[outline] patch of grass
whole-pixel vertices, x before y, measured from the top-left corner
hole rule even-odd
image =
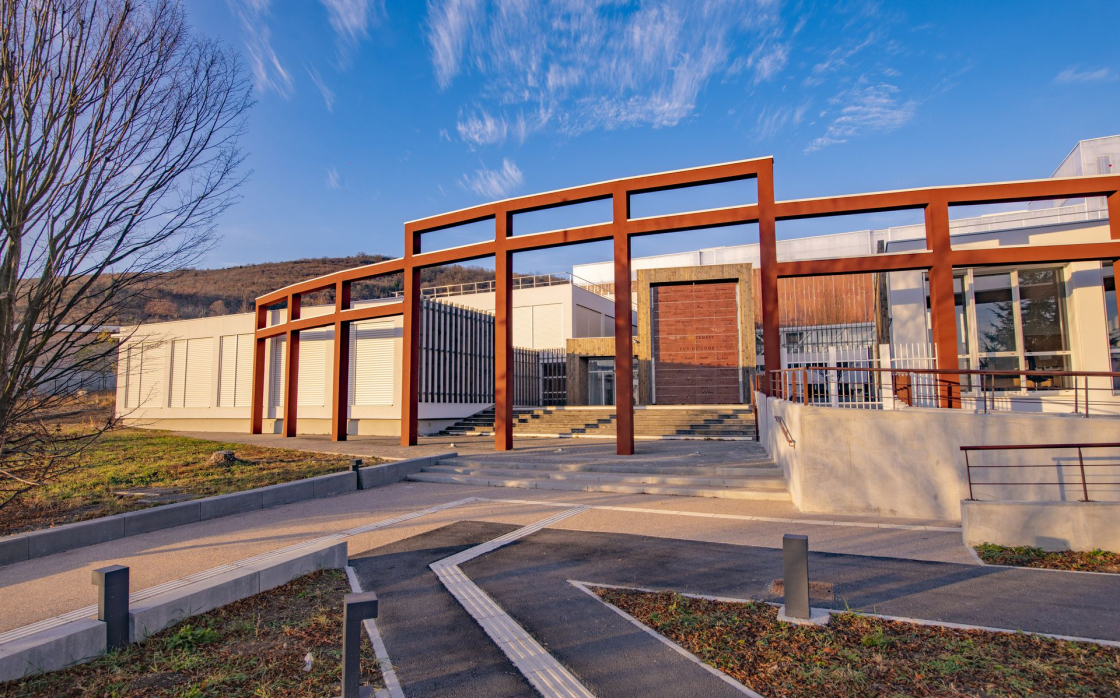
[[[1071,551],[1049,552],[1036,547],[1025,546],[1013,547],[985,543],[975,547],[978,554],[985,563],[1022,567],[1115,573],[1120,573],[1120,553],[1099,550],[1087,551]]]
[[[0,698],[68,698],[89,697],[138,698],[142,697],[245,698],[279,697],[292,698],[324,698],[340,695],[341,667],[342,599],[350,590],[345,573],[327,569],[295,580],[288,584],[191,619],[160,632],[141,643],[75,667],[24,680],[0,684]],[[371,643],[363,637],[361,658],[364,683],[383,686]],[[308,652],[312,658],[311,671],[304,672]]]
[[[671,593],[652,593],[620,589],[594,588],[596,594],[760,694],[788,698],[853,698],[865,696],[1009,697],[1016,696],[1120,696],[1120,649],[1085,643],[1067,642],[1029,635],[942,628],[879,619],[848,612],[833,614],[828,627],[810,628],[777,621],[777,609],[764,603],[733,603],[698,600]]]
[[[107,432],[77,458],[83,467],[50,484],[31,492],[0,510],[0,536],[151,507],[152,503],[144,498],[114,494],[123,490],[152,489],[169,498],[190,499],[228,493],[342,471],[348,468],[350,457],[194,439],[163,431],[126,428]],[[207,460],[217,450],[233,450],[237,461],[230,465],[210,465]],[[379,462],[376,458],[365,458],[367,465]]]

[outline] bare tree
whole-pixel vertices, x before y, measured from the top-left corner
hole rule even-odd
[[[161,274],[190,266],[212,244],[215,218],[230,205],[243,178],[238,140],[252,99],[239,58],[226,47],[192,33],[178,0],[0,0],[0,126],[3,141],[0,213],[4,244],[0,275],[0,506],[75,467],[76,456],[113,421],[82,432],[60,430],[47,422],[81,389],[84,377],[115,359],[116,343],[106,339],[105,328],[122,322],[122,308],[143,307],[143,295]]]

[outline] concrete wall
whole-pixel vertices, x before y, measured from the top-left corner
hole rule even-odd
[[[1120,502],[1024,502],[1020,501],[992,502],[962,501],[962,530],[965,544],[972,546],[988,543],[1010,546],[1031,546],[1053,551],[1069,550],[1088,551],[1099,549],[1120,552]]]
[[[802,511],[923,518],[957,521],[961,519],[960,501],[969,498],[965,461],[959,446],[1021,444],[1117,442],[1120,420],[1059,415],[999,413],[986,415],[960,410],[913,408],[891,411],[806,406],[757,394],[761,442],[786,472],[793,501]],[[991,452],[970,457],[973,465],[1039,463],[1055,468],[974,470],[974,482],[1010,480],[1035,482],[1061,480],[1066,484],[1019,487],[974,484],[974,497],[985,501],[1036,499],[1075,501],[1082,497],[1076,452],[1068,449],[1059,451]],[[1120,463],[1120,449],[1103,449],[1085,453],[1086,463]],[[1089,486],[1092,500],[1120,501],[1120,486]],[[1090,468],[1089,481],[1120,481],[1120,466]],[[796,444],[789,445],[774,417],[782,418]]]

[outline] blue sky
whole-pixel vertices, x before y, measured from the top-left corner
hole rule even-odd
[[[244,143],[252,173],[241,202],[219,220],[220,243],[206,267],[364,252],[400,256],[404,221],[500,198],[638,174],[773,154],[778,199],[945,184],[1047,177],[1077,140],[1120,133],[1120,57],[1103,28],[1120,26],[1120,3],[1113,1],[789,2],[766,0],[185,0],[189,15],[198,31],[229,43],[243,55],[258,98]],[[755,241],[752,228],[741,228],[636,240],[635,255]],[[551,271],[610,258],[608,245],[590,245],[517,258],[517,271]],[[780,237],[918,222],[908,213],[778,228]],[[709,202],[724,206],[753,192],[727,188],[711,195]]]

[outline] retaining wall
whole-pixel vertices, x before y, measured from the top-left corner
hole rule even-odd
[[[891,411],[806,406],[756,393],[761,443],[786,472],[793,502],[805,512],[857,514],[961,521],[961,501],[970,498],[962,445],[1117,442],[1120,431],[1120,420],[1108,417],[1086,418],[1080,416],[1006,413],[982,414],[960,410],[911,408]],[[1083,497],[1076,467],[1063,468],[974,470],[974,498],[981,500],[1048,500],[1073,502]],[[1076,451],[990,452],[975,458],[974,464],[1035,463],[1072,466],[1077,462]],[[1033,476],[1032,482],[1061,478],[1065,484],[1058,486],[1005,487],[981,484],[986,481],[1008,480]],[[1091,486],[1091,499],[1120,502],[1120,487]],[[1086,452],[1086,462],[1120,462],[1120,450]],[[1120,481],[1120,466],[1096,468],[1088,479]],[[774,417],[782,417],[796,444],[789,445]]]
[[[972,546],[987,543],[1009,546],[1033,546],[1052,551],[1071,550],[1088,551],[1099,549],[1120,552],[1120,502],[1085,502],[961,501],[964,544]]]

